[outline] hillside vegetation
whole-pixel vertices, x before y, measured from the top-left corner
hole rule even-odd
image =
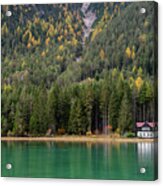
[[[154,2],[140,2],[138,3],[96,3],[86,4],[28,5],[2,6],[2,26],[1,30],[2,36],[1,42],[2,46],[2,135],[15,136],[33,136],[57,134],[76,134],[107,133],[111,131],[123,134],[134,131],[135,121],[157,121],[157,52],[157,34],[153,31],[157,31],[157,19],[155,15],[155,6]],[[141,6],[146,8],[146,13],[141,15],[140,11]],[[5,14],[8,9],[12,12],[12,16],[8,18]]]

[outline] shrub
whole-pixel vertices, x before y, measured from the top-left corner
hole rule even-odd
[[[135,137],[135,133],[131,132],[128,132],[124,134],[124,137],[131,138]]]
[[[64,135],[65,133],[65,129],[63,128],[59,128],[57,132],[59,135]]]
[[[92,132],[91,131],[87,131],[86,134],[86,136],[88,136],[92,135]]]

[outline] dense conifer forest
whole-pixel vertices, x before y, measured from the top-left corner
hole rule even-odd
[[[157,34],[154,34],[157,29],[157,21],[155,16],[154,2],[138,2],[136,3],[101,3],[32,5],[26,5],[2,6],[2,20],[1,35],[2,57],[2,93],[1,104],[2,108],[1,115],[2,136],[45,136],[60,134],[72,134],[81,135],[117,133],[121,135],[135,131],[135,121],[157,121],[157,45]],[[6,17],[6,10],[12,11],[12,16]],[[140,7],[146,8],[145,14],[140,13]]]

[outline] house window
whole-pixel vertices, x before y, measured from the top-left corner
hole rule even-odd
[[[150,131],[150,128],[148,127],[144,127],[143,126],[142,131]]]

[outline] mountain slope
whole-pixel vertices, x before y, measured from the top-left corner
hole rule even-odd
[[[15,136],[34,136],[60,134],[75,134],[108,133],[108,125],[113,131],[122,135],[128,132],[132,132],[136,121],[157,121],[157,95],[156,93],[157,83],[155,79],[157,71],[157,66],[155,62],[156,53],[154,48],[156,39],[154,35],[154,27],[156,30],[155,7],[154,2],[139,2],[135,3],[113,3],[69,4],[47,5],[25,5],[3,6],[2,9],[2,97],[2,135]],[[5,14],[7,10],[11,10],[13,14],[9,18]],[[140,14],[140,7],[146,8],[146,14]],[[124,112],[124,108],[129,112]]]

